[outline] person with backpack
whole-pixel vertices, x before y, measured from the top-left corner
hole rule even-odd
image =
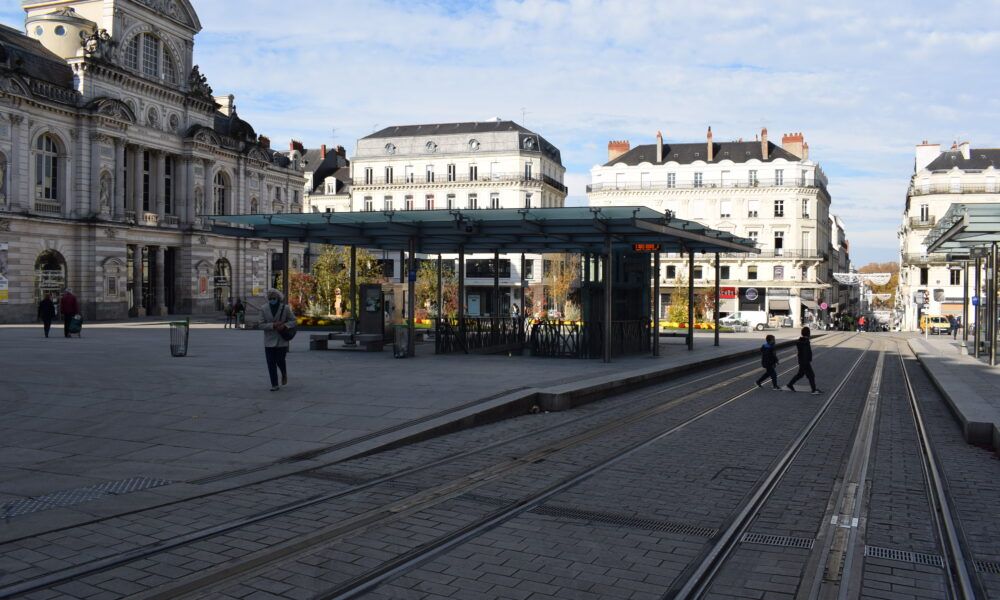
[[[775,347],[775,336],[768,334],[765,339],[765,343],[761,347],[762,366],[766,372],[756,381],[756,385],[761,389],[765,381],[770,378],[772,382],[772,389],[776,391],[781,391],[777,378],[776,367],[779,363]]]
[[[286,356],[290,345],[290,341],[295,334],[296,318],[291,309],[284,301],[283,295],[277,289],[269,289],[266,294],[267,302],[261,310],[260,319],[260,327],[264,332],[264,345],[266,362],[271,385],[270,391],[279,391],[277,371],[281,371],[281,385],[287,385],[287,375]]]
[[[812,354],[810,340],[810,329],[804,326],[801,331],[801,336],[796,343],[799,368],[797,373],[789,382],[786,386],[790,391],[795,392],[794,384],[802,378],[806,377],[810,383],[812,395],[818,395],[824,393],[816,387],[815,375],[811,366]]]

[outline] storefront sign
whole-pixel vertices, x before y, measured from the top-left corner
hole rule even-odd
[[[719,296],[720,299],[735,299],[737,296],[737,288],[733,287],[720,287]]]
[[[759,291],[755,288],[749,288],[744,291],[744,298],[749,301],[753,302],[757,301],[759,297]]]
[[[9,302],[8,266],[8,243],[0,243],[0,304],[5,304]]]
[[[752,310],[756,311],[763,310],[765,305],[767,293],[766,289],[762,288],[739,288],[738,298],[739,310]]]
[[[816,300],[815,290],[810,288],[811,289],[801,289],[799,292],[799,296],[804,300]]]
[[[790,288],[768,288],[768,294],[772,297],[790,297],[791,293]]]

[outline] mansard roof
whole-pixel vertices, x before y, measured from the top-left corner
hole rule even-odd
[[[993,166],[1000,169],[1000,149],[969,149],[970,158],[966,160],[960,150],[956,150],[943,152],[924,168],[931,171],[948,170],[956,167],[962,170],[981,170]]]
[[[0,68],[9,70],[29,79],[38,80],[73,91],[73,72],[65,60],[47,49],[37,40],[28,37],[19,30],[0,24]]]
[[[635,166],[641,163],[662,164],[669,162],[675,162],[681,164],[690,164],[696,161],[707,162],[707,142],[701,143],[663,144],[663,161],[656,163],[657,149],[655,144],[639,145],[604,165],[609,166],[622,163],[631,166]],[[726,160],[736,163],[743,163],[753,159],[764,161],[760,141],[740,141],[713,143],[713,164]],[[798,162],[801,158],[768,141],[768,157],[765,163],[779,158]]]
[[[323,159],[321,149],[307,149],[302,154],[302,160],[306,163],[305,170],[313,172],[312,183],[312,191],[318,189],[326,178],[332,175],[338,180],[338,191],[350,179],[349,166],[349,161],[332,149],[328,149]]]
[[[390,126],[362,138],[367,139],[419,136],[501,132],[512,131],[524,133],[535,133],[512,121],[492,120],[480,122],[465,122]]]
[[[217,111],[214,116],[214,130],[219,133],[251,144],[257,142],[257,136],[253,128],[250,124],[239,117],[234,109],[229,115]]]

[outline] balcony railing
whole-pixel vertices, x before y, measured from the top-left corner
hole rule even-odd
[[[929,255],[914,253],[905,253],[901,255],[903,264],[911,264],[947,263],[947,255],[943,253],[939,254],[933,254]]]
[[[179,217],[172,215],[164,215],[161,220],[161,224],[170,227],[177,227],[179,224]]]
[[[132,210],[127,210],[123,212],[125,216],[125,221],[131,223],[136,223],[136,212]]]
[[[936,221],[936,217],[930,216],[925,219],[918,217],[909,217],[909,225],[911,229],[931,228],[935,225]]]
[[[527,176],[522,173],[499,173],[485,174],[481,173],[474,177],[467,174],[461,174],[450,178],[445,174],[436,174],[432,177],[412,175],[408,177],[404,175],[388,178],[382,177],[360,178],[354,184],[355,188],[370,186],[379,186],[444,185],[456,183],[489,183],[493,182],[522,183],[543,183],[562,191],[566,191],[566,187],[561,183],[547,175],[537,176]]]
[[[60,215],[62,212],[62,205],[58,202],[39,200],[35,200],[35,211],[39,213],[55,215]]]
[[[766,258],[826,260],[829,258],[827,252],[814,249],[784,249],[776,250],[773,249],[769,250],[762,250],[759,254],[747,253],[721,253],[719,257],[728,258]]]
[[[781,180],[769,179],[761,179],[750,181],[703,182],[701,183],[689,182],[671,183],[662,181],[656,182],[602,182],[588,185],[586,189],[587,193],[609,191],[630,191],[653,190],[657,191],[675,189],[741,189],[778,187],[795,188],[813,188],[826,189],[822,182],[797,179],[790,179],[786,178]]]
[[[940,183],[920,184],[912,185],[907,193],[911,196],[918,196],[936,194],[967,194],[1000,193],[1000,184],[994,183]]]

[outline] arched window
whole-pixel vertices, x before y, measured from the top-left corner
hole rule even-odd
[[[44,202],[57,202],[59,198],[58,188],[60,177],[58,146],[54,138],[47,133],[38,138],[36,145],[36,163],[35,167],[36,191],[36,200]]]
[[[124,63],[127,69],[138,70],[139,64],[139,40],[140,36],[134,36],[126,45],[124,51]]]
[[[227,200],[228,191],[227,186],[227,181],[225,175],[221,171],[216,174],[214,181],[213,196],[213,214],[220,215],[226,214]]]
[[[173,84],[178,83],[178,73],[175,60],[163,42],[152,33],[141,33],[133,37],[124,47],[124,64],[126,68],[139,72],[150,78],[161,78],[168,83]]]

